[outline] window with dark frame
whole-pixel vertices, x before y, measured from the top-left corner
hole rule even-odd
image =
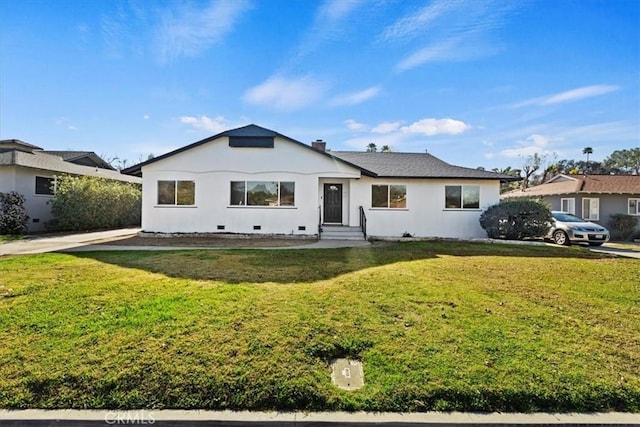
[[[158,205],[166,205],[191,206],[195,205],[195,181],[179,180],[158,180]]]
[[[480,209],[480,187],[476,185],[447,185],[445,188],[445,209]]]
[[[372,201],[371,204],[372,208],[406,209],[406,185],[372,185],[371,190]]]
[[[272,207],[295,206],[295,182],[281,181],[231,181],[230,186],[230,206],[267,206]]]
[[[55,193],[55,178],[48,177],[44,177],[36,176],[35,179],[35,195],[46,195],[53,196]]]

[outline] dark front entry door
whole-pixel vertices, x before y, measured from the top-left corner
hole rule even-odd
[[[342,223],[342,184],[324,184],[324,223]]]

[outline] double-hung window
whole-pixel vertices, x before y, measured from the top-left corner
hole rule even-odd
[[[640,215],[640,198],[629,198],[628,201],[628,214],[631,215]]]
[[[560,210],[563,212],[569,213],[575,215],[575,198],[561,198],[561,206]]]
[[[582,198],[582,217],[587,220],[599,220],[599,198]]]
[[[159,180],[157,191],[158,196],[157,201],[159,206],[160,205],[191,206],[195,205],[195,181],[185,180]]]
[[[480,187],[477,185],[445,185],[445,209],[480,209]]]
[[[295,206],[295,182],[281,181],[231,181],[230,188],[230,205],[235,206],[268,206],[272,207]]]
[[[406,193],[407,195],[406,185],[372,185],[372,208],[406,209],[407,205],[407,200]]]

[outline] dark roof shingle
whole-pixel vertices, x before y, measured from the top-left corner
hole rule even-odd
[[[377,177],[416,178],[448,178],[471,179],[489,179],[516,180],[517,178],[498,174],[494,172],[456,166],[441,160],[428,153],[371,152],[357,152],[331,151],[330,154],[373,172]]]

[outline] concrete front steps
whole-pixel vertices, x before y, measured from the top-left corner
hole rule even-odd
[[[364,235],[360,227],[356,226],[325,225],[322,225],[322,232],[320,238],[322,240],[359,240],[361,241],[365,240]]]

